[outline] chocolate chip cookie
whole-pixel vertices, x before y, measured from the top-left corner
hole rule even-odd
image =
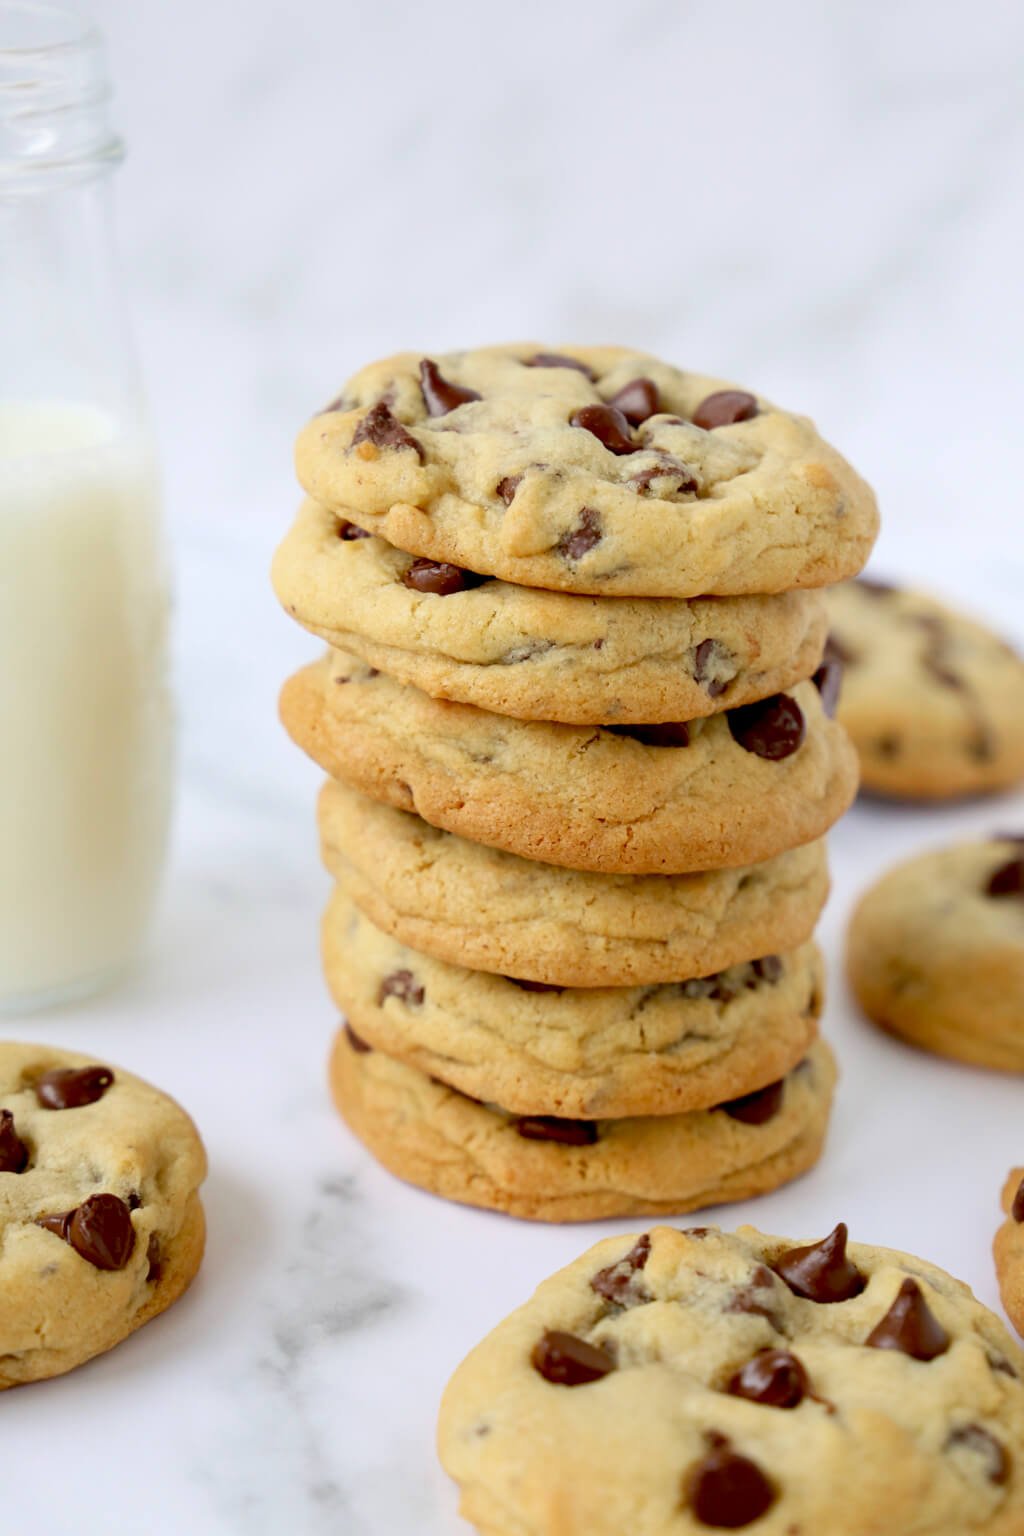
[[[342,883],[328,904],[323,927],[324,971],[334,1001],[364,1041],[476,1099],[496,1102],[518,1114],[557,1114],[574,1118],[673,1114],[738,1098],[781,1078],[801,1060],[815,1038],[823,1000],[824,971],[815,945],[735,965],[715,975],[651,987],[567,989],[466,969],[416,952],[376,929],[356,908]]]
[[[418,560],[339,519],[308,501],[274,559],[274,586],[284,607],[307,629],[396,678],[431,694],[522,718],[578,723],[651,722],[696,718],[769,696],[813,674],[825,645],[826,617],[821,595],[810,591],[719,599],[604,599],[519,587],[436,561]]]
[[[755,863],[819,838],[850,804],[856,789],[856,756],[842,728],[828,718],[815,683],[707,719],[606,729],[517,720],[434,698],[391,679],[343,651],[335,651],[286,682],[281,701],[282,720],[295,741],[331,775],[392,806],[415,811],[433,825],[524,857],[581,869],[630,874],[677,873]]]
[[[540,864],[436,829],[417,816],[371,800],[346,785],[328,779],[318,802],[323,862],[377,927],[410,947],[453,964],[559,986],[596,987],[649,984],[711,974],[750,958],[798,947],[810,937],[829,890],[825,844],[820,840],[753,866],[675,876],[606,875]]]
[[[929,1051],[1008,1072],[1024,1072],[1024,838],[998,836],[989,842],[968,843],[924,853],[894,868],[863,896],[850,922],[847,959],[850,982],[865,1013],[878,1024]]]
[[[179,1298],[198,1270],[204,1246],[204,1220],[198,1192],[207,1168],[202,1143],[189,1117],[170,1098],[136,1077],[84,1055],[41,1046],[4,1043],[0,1045],[0,1272],[3,1301],[0,1310],[0,1389],[65,1373],[115,1345]]]
[[[850,732],[859,753],[863,787],[876,793],[914,799],[943,799],[1001,790],[1024,779],[1024,660],[992,631],[923,593],[863,579],[843,584],[828,594],[833,652],[845,666],[838,717]]]
[[[1003,1304],[1018,1332],[1024,1337],[1024,1168],[1020,1167],[1011,1171],[1003,1190],[1002,1203],[1007,1218],[996,1234],[994,1252]]]
[[[330,1066],[332,1092],[344,1120],[385,1168],[410,1183],[454,1201],[540,1221],[581,1221],[621,1215],[681,1213],[766,1192],[804,1173],[821,1155],[836,1074],[830,1051],[819,1040],[799,1067],[758,1095],[687,1114],[607,1119],[586,1119],[514,1114],[493,1104],[479,1102],[372,1048],[348,1026],[338,1032]]]
[[[873,493],[838,453],[821,440],[811,422],[748,393],[622,348],[572,348],[556,353],[532,343],[430,357],[408,352],[368,366],[299,435],[296,456],[299,478],[308,494],[331,511],[410,553],[527,586],[601,595],[656,597],[774,593],[835,582],[862,568],[877,532]]]
[[[489,1536],[696,1536],[709,1530],[748,1529],[764,1536],[1019,1536],[1024,1520],[1024,1357],[999,1321],[963,1285],[929,1263],[895,1251],[848,1242],[841,1224],[821,1242],[797,1245],[743,1226],[735,1235],[700,1227],[609,1238],[540,1286],[533,1298],[494,1330],[459,1367],[445,1391],[438,1424],[440,1460],[460,1487],[463,1517]]]

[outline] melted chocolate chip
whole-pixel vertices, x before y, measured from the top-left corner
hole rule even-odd
[[[435,417],[447,414],[463,404],[481,399],[479,392],[455,384],[444,378],[435,362],[425,357],[419,364],[420,387],[429,415]]]
[[[524,477],[523,473],[503,478],[496,486],[496,493],[506,506],[509,506],[514,498],[516,492]]]
[[[339,538],[344,541],[354,541],[369,538],[373,536],[370,532],[345,519],[339,519],[337,532]]]
[[[604,728],[613,734],[631,738],[646,746],[661,747],[687,747],[690,743],[690,732],[688,722],[664,722],[649,724],[635,724],[627,726],[609,726]]]
[[[373,1049],[352,1027],[346,1020],[344,1031],[347,1042],[352,1050],[358,1054],[369,1054]]]
[[[36,1097],[41,1107],[50,1110],[68,1110],[86,1106],[100,1100],[114,1081],[114,1074],[108,1067],[96,1065],[78,1069],[54,1069],[43,1074],[34,1084]]]
[[[813,675],[813,681],[821,697],[823,710],[829,718],[834,718],[840,695],[843,673],[842,664],[837,657],[828,655],[827,650],[823,661]]]
[[[508,976],[506,979],[516,986],[525,991],[535,993],[559,993],[565,990],[563,986]]]
[[[599,515],[593,508],[585,507],[580,510],[579,520],[575,528],[566,532],[555,546],[558,552],[567,558],[574,561],[580,559],[599,543],[602,537],[602,528]]]
[[[952,1340],[930,1310],[919,1285],[915,1279],[908,1277],[903,1282],[893,1304],[865,1341],[868,1347],[897,1350],[917,1360],[927,1362],[943,1354],[949,1349]]]
[[[759,411],[756,397],[744,391],[724,390],[713,393],[704,399],[694,412],[693,421],[698,427],[707,430],[748,420],[758,415]]]
[[[784,971],[784,965],[779,955],[768,955],[752,961],[751,965],[755,976],[760,980],[773,984],[780,980]]]
[[[127,1196],[126,1201],[129,1211],[134,1211],[140,1209],[143,1203],[140,1193],[135,1190],[131,1190]]]
[[[400,1001],[410,1006],[418,1006],[423,1003],[425,994],[423,986],[419,984],[411,971],[407,969],[399,969],[389,974],[382,980],[377,997],[378,1007],[389,997],[395,997]]]
[[[546,368],[568,368],[573,369],[585,375],[589,380],[593,381],[595,377],[593,370],[586,364],[580,360],[562,354],[542,352],[525,361],[524,366]]]
[[[997,897],[1010,896],[1017,897],[1024,896],[1024,858],[1014,858],[997,868],[988,881],[986,891],[989,896]]]
[[[946,1451],[963,1449],[980,1458],[987,1479],[997,1486],[1002,1486],[1008,1481],[1010,1469],[1010,1458],[1002,1444],[988,1431],[976,1423],[972,1423],[954,1428],[948,1436],[945,1447]]]
[[[412,449],[422,463],[425,456],[421,445],[394,415],[386,402],[382,400],[372,407],[359,424],[353,436],[352,447],[357,449],[360,444],[367,443],[377,448]]]
[[[894,584],[874,578],[870,578],[862,575],[856,578],[855,583],[858,588],[867,594],[877,597],[884,597],[899,592],[900,588]]]
[[[1015,1194],[1011,1207],[1011,1215],[1013,1220],[1019,1224],[1024,1224],[1024,1179],[1022,1179]]]
[[[660,403],[657,387],[651,379],[644,377],[638,377],[625,385],[606,402],[609,406],[619,411],[634,426],[638,426],[660,410]]]
[[[776,1495],[774,1487],[755,1462],[734,1452],[725,1437],[717,1436],[707,1455],[690,1469],[685,1482],[686,1497],[696,1519],[705,1526],[720,1529],[737,1529],[751,1524],[765,1514],[775,1501]]]
[[[764,1349],[755,1354],[731,1379],[727,1389],[729,1393],[767,1406],[785,1409],[795,1408],[807,1394],[809,1387],[807,1372],[802,1363],[796,1356],[786,1350]]]
[[[656,479],[671,479],[677,481],[672,494],[691,494],[697,491],[699,487],[698,479],[692,469],[680,459],[667,453],[660,453],[658,459],[655,463],[640,468],[631,475],[628,483],[635,487],[638,493],[646,491]]]
[[[66,1213],[39,1218],[37,1224],[61,1237],[84,1259],[98,1269],[106,1271],[122,1270],[131,1257],[135,1244],[135,1235],[128,1206],[116,1196],[106,1193],[91,1195],[79,1207]]]
[[[621,1306],[635,1305],[650,1300],[650,1293],[636,1278],[637,1274],[644,1269],[650,1254],[650,1237],[645,1233],[637,1241],[633,1247],[622,1259],[596,1273],[590,1283],[593,1291],[607,1300]]]
[[[593,435],[612,453],[619,456],[633,453],[635,448],[628,421],[622,412],[611,406],[594,404],[582,407],[573,413],[570,419],[570,425],[586,430]]]
[[[784,1097],[785,1087],[785,1080],[779,1080],[761,1089],[721,1104],[717,1107],[731,1118],[745,1124],[759,1126],[767,1123],[777,1115],[781,1109]]]
[[[147,1272],[146,1279],[148,1283],[155,1283],[161,1278],[163,1270],[162,1263],[161,1245],[157,1233],[152,1233],[149,1238],[147,1246]]]
[[[29,1159],[28,1149],[18,1136],[15,1127],[13,1114],[8,1109],[0,1109],[0,1173],[20,1174],[24,1171]]]
[[[710,697],[717,697],[725,690],[727,683],[709,676],[715,666],[732,660],[732,655],[722,642],[713,638],[707,638],[698,644],[694,653],[694,680],[703,686]]]
[[[592,1121],[563,1119],[557,1116],[522,1116],[514,1121],[515,1130],[523,1139],[548,1141],[569,1146],[593,1145],[598,1139],[597,1125]]]
[[[729,711],[726,718],[733,738],[745,750],[769,761],[781,761],[797,751],[804,739],[806,729],[803,713],[796,701],[787,695],[780,693],[763,700]]]
[[[608,1351],[566,1332],[550,1330],[544,1333],[532,1351],[531,1360],[534,1369],[550,1383],[562,1386],[574,1387],[595,1382],[615,1370],[615,1361]]]
[[[487,578],[450,563],[417,557],[402,575],[401,580],[407,588],[421,593],[445,596],[468,590],[483,583]]]
[[[847,1256],[848,1229],[845,1223],[839,1223],[828,1236],[818,1243],[785,1251],[775,1261],[772,1267],[795,1295],[818,1303],[831,1304],[851,1299],[865,1290],[866,1278]]]
[[[769,1298],[774,1291],[775,1285],[775,1276],[765,1265],[757,1264],[746,1284],[737,1288],[729,1302],[724,1308],[724,1312],[761,1316],[776,1326],[778,1321],[776,1310]],[[761,1292],[767,1292],[769,1296],[761,1296]]]

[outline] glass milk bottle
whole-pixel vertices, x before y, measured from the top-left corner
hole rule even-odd
[[[109,93],[101,41],[81,18],[52,7],[0,2],[0,1010],[38,1006],[92,990],[124,970],[138,950],[153,904],[164,858],[170,806],[172,730],[166,654],[168,595],[162,554],[156,473],[113,261],[110,185],[122,149],[108,122]]]

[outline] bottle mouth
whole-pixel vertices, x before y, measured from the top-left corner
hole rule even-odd
[[[0,0],[0,195],[7,196],[39,189],[40,183],[89,178],[122,158],[123,146],[108,120],[111,92],[102,34],[85,17],[57,6],[27,3],[23,0]]]

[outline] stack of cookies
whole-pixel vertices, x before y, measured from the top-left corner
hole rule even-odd
[[[431,359],[405,354],[367,368],[299,436],[296,464],[308,498],[274,562],[275,589],[287,610],[331,649],[285,684],[281,713],[292,738],[331,776],[319,802],[323,854],[336,885],[323,925],[326,980],[346,1019],[331,1059],[332,1088],[343,1117],[384,1165],[403,1178],[455,1200],[549,1221],[689,1210],[774,1189],[816,1161],[827,1125],[835,1067],[817,1032],[822,1000],[822,961],[810,937],[828,890],[823,836],[856,793],[856,756],[833,714],[838,680],[818,588],[860,570],[878,527],[872,492],[808,422],[747,394],[624,349],[508,346]]]

